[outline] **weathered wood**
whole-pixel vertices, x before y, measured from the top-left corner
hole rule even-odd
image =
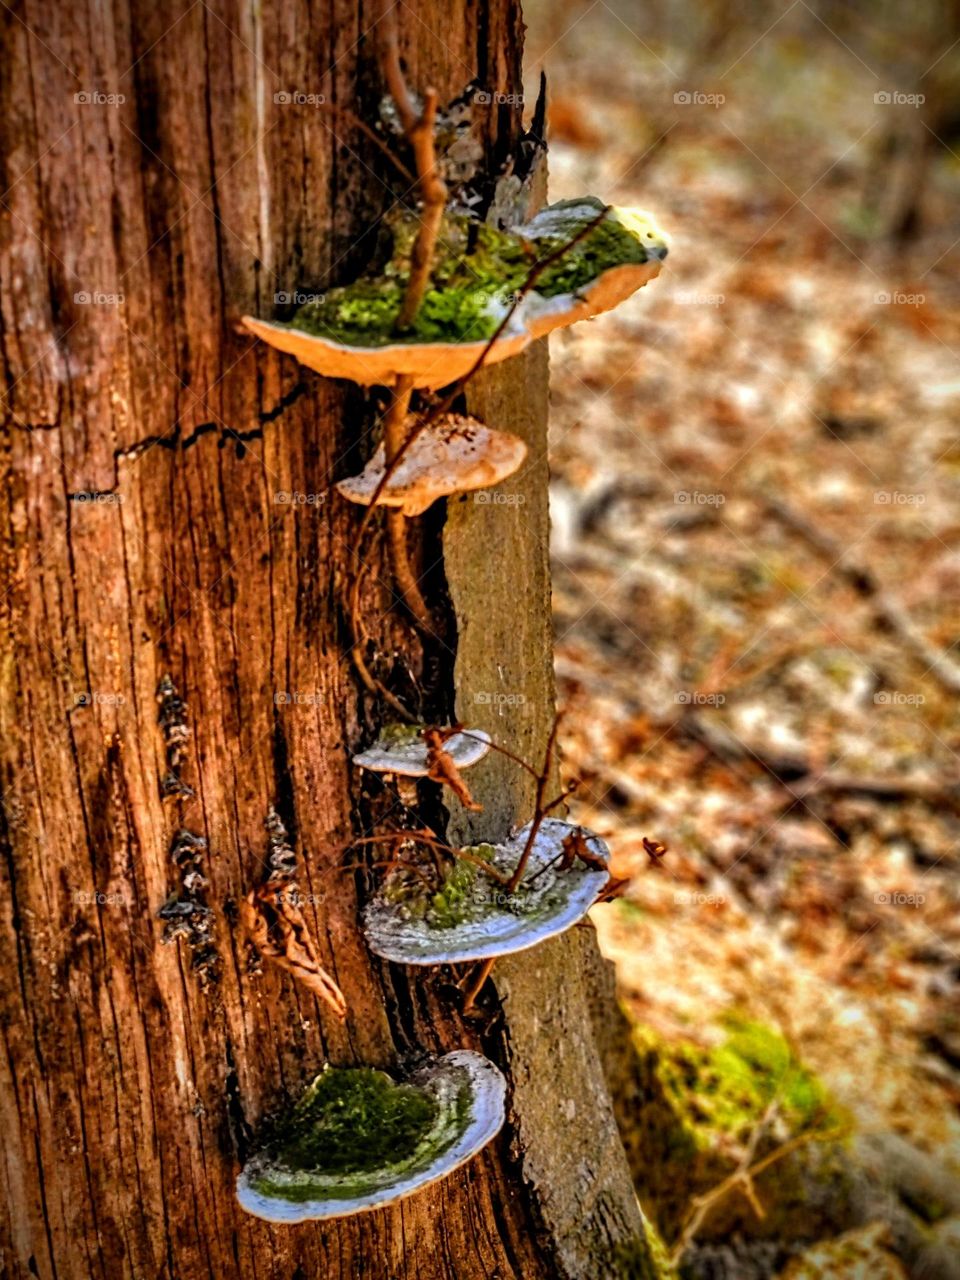
[[[503,1020],[485,1033],[463,1023],[435,977],[380,964],[366,951],[357,927],[359,899],[372,882],[341,870],[341,850],[372,811],[348,755],[377,721],[351,670],[340,596],[360,513],[331,496],[330,485],[358,460],[376,407],[353,388],[314,377],[236,332],[240,313],[272,313],[275,293],[343,279],[368,251],[358,235],[389,207],[392,174],[350,120],[309,105],[275,103],[275,93],[321,94],[369,118],[381,92],[367,9],[335,0],[320,14],[302,2],[243,6],[235,0],[161,7],[139,0],[84,11],[47,2],[2,9],[0,272],[4,422],[0,701],[2,1031],[0,1233],[4,1274],[73,1277],[509,1277],[617,1275],[616,1248],[644,1241],[598,1073],[577,966],[579,939],[558,942],[502,972]],[[326,1060],[396,1067],[413,1052],[482,1046],[512,1072],[511,1127],[463,1172],[396,1208],[334,1223],[275,1229],[239,1211],[232,1184],[262,1117],[296,1091]],[[514,510],[465,502],[451,511],[444,537],[446,581],[459,618],[457,712],[480,720],[470,689],[498,691],[497,664],[531,700],[522,717],[490,720],[513,749],[535,754],[551,710],[544,461],[545,363],[536,351],[478,382],[470,403],[531,434],[537,458],[521,483],[530,501]],[[264,874],[265,820],[272,805],[288,827],[322,962],[343,989],[352,1012],[342,1024],[278,969],[251,970],[237,905]],[[521,22],[514,0],[401,5],[401,31],[411,82],[452,95],[472,76],[506,93],[519,90]],[[203,837],[215,956],[209,962],[184,939],[164,945],[158,909],[180,886],[170,847],[179,828]],[[166,673],[187,705],[189,736],[180,774],[196,796],[162,802],[159,785],[169,766],[154,692]],[[366,602],[385,652],[412,644],[395,611],[378,548]],[[499,760],[481,782],[489,823],[505,821],[525,791]],[[440,529],[424,520],[423,564],[440,559]],[[453,693],[453,636],[433,664]],[[125,102],[75,102],[76,93],[122,95]],[[490,118],[502,134],[517,122],[502,110]]]

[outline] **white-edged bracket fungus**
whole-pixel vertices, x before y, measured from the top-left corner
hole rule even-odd
[[[435,965],[488,959],[525,950],[575,925],[594,904],[609,880],[609,873],[594,864],[607,862],[609,854],[604,842],[584,829],[549,817],[541,821],[521,883],[512,893],[474,864],[477,859],[488,861],[494,869],[509,878],[519,863],[530,829],[529,824],[501,844],[482,844],[466,849],[473,861],[457,860],[439,891],[432,895],[425,892],[421,882],[403,871],[392,872],[364,914],[364,934],[371,950],[385,959],[409,965]],[[576,859],[567,870],[558,866],[564,854],[564,840],[582,838],[591,863]]]
[[[603,211],[603,203],[591,196],[550,205],[528,222],[505,231],[463,214],[445,213],[431,280],[409,334],[394,331],[405,289],[417,220],[410,214],[393,219],[394,254],[381,273],[326,292],[321,301],[304,304],[288,324],[245,316],[242,323],[257,337],[325,376],[348,379],[363,385],[394,385],[402,374],[411,377],[416,387],[438,389],[468,375],[523,289],[533,267],[574,240]],[[487,365],[512,357],[541,336],[615,307],[659,272],[668,244],[651,215],[639,210],[612,207],[602,220],[548,266],[516,304],[507,325],[486,356]]]
[[[477,1153],[496,1135],[504,1123],[505,1079],[495,1065],[476,1051],[457,1050],[439,1058],[398,1084],[383,1071],[367,1068],[325,1068],[308,1087],[283,1129],[264,1150],[249,1159],[237,1181],[237,1197],[243,1210],[269,1222],[291,1224],[309,1220],[347,1216],[391,1204],[445,1177]]]
[[[513,434],[490,428],[471,416],[452,414],[443,415],[422,430],[405,453],[378,497],[378,504],[400,507],[404,515],[412,517],[421,514],[437,499],[451,494],[490,487],[515,472],[527,456],[527,444]],[[382,442],[361,474],[337,482],[336,488],[349,501],[369,505],[385,471],[385,450]],[[416,427],[417,415],[410,414],[406,423],[408,433]]]
[[[385,727],[375,743],[369,748],[353,757],[354,763],[367,770],[396,776],[418,778],[427,777],[431,771],[430,749],[423,736],[424,726],[392,724]],[[490,750],[490,736],[483,730],[472,729],[451,734],[443,741],[443,749],[451,758],[457,769],[467,768],[481,761]]]

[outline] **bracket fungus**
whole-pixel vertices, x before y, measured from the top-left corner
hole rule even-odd
[[[287,1223],[346,1216],[388,1205],[446,1176],[481,1150],[499,1131],[504,1121],[505,1079],[494,1064],[477,1052],[458,1050],[433,1061],[397,1084],[387,1073],[370,1068],[324,1068],[307,1089],[280,1133],[260,1152],[249,1159],[237,1180],[237,1197],[244,1211],[271,1222]]]
[[[421,514],[438,498],[452,494],[490,487],[515,472],[527,456],[527,445],[516,435],[488,427],[476,419],[465,415],[449,413],[441,416],[418,433],[383,487],[377,499],[378,504],[400,507],[404,515],[411,517]],[[366,505],[371,503],[386,469],[385,448],[382,442],[360,475],[338,481],[335,487],[347,500]],[[408,432],[416,430],[417,415],[411,413],[405,422]]]
[[[464,213],[445,212],[431,278],[413,325],[402,334],[396,329],[407,285],[418,221],[411,213],[392,218],[393,253],[378,273],[327,291],[321,300],[304,304],[287,323],[244,316],[243,323],[254,335],[321,374],[363,384],[392,386],[406,376],[419,388],[441,388],[469,374],[508,313],[509,321],[484,358],[487,365],[512,357],[544,335],[617,306],[659,272],[668,244],[651,215],[639,210],[609,207],[593,196],[550,204],[529,221],[504,231]],[[554,253],[558,255],[525,293],[525,284],[534,267]]]
[[[405,777],[422,778],[430,776],[433,764],[431,743],[427,741],[428,727],[421,725],[390,724],[384,728],[375,743],[370,748],[353,756],[353,762],[366,770]],[[467,768],[481,761],[490,750],[491,740],[489,734],[480,729],[456,730],[443,738],[443,750],[450,758],[457,769]]]
[[[385,959],[409,965],[434,965],[490,959],[530,948],[578,923],[599,898],[610,879],[605,867],[610,853],[603,841],[583,829],[554,818],[542,819],[530,849],[523,878],[512,890],[507,883],[524,853],[532,824],[528,824],[501,844],[483,844],[463,850],[471,860],[458,859],[436,894],[426,892],[421,881],[403,870],[393,871],[364,913],[364,933],[371,950]],[[484,862],[506,879],[504,884],[487,875],[477,864]],[[583,846],[581,857],[570,857],[571,840]]]

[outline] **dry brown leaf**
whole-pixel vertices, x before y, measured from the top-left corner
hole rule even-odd
[[[346,1018],[347,1003],[339,987],[320,965],[315,946],[290,885],[280,886],[268,882],[249,892],[242,909],[243,922],[252,941],[259,951],[287,971],[327,1004],[340,1019]]]
[[[456,794],[466,808],[472,811],[480,811],[483,806],[475,801],[453,759],[443,748],[444,737],[441,731],[434,729],[426,729],[423,736],[428,749],[428,772],[426,776],[431,780],[447,786]]]

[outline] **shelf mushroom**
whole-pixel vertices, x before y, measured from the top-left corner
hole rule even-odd
[[[488,427],[475,418],[458,414],[446,414],[426,426],[415,438],[379,495],[378,504],[400,507],[405,516],[421,515],[438,497],[489,487],[512,474],[520,467],[527,454],[527,445],[518,436]],[[383,476],[385,468],[385,450],[382,442],[360,475],[336,482],[337,490],[350,501],[369,505]],[[410,414],[406,421],[407,433],[415,428],[417,415]]]
[[[385,727],[376,741],[371,747],[353,756],[353,762],[363,768],[375,772],[417,778],[429,776],[431,767],[430,746],[423,736],[427,726],[392,724]],[[484,758],[490,750],[491,742],[490,735],[481,729],[461,729],[444,738],[443,748],[458,769],[470,767]]]
[[[395,327],[408,277],[417,220],[408,214],[393,219],[394,251],[383,272],[328,291],[321,300],[304,304],[288,323],[245,316],[242,322],[255,336],[321,374],[369,385],[392,386],[406,376],[419,388],[440,388],[468,375],[507,315],[510,320],[485,357],[487,365],[515,356],[535,340],[553,331],[613,308],[658,274],[667,252],[667,238],[645,211],[613,207],[588,231],[606,207],[593,196],[551,204],[527,222],[504,231],[464,214],[446,212],[430,284],[410,333],[398,334]],[[571,246],[537,276],[533,287],[523,292],[532,268],[567,245]]]
[[[398,795],[405,804],[412,805],[416,800],[416,785],[414,779],[427,778],[450,787],[468,808],[479,809],[460,775],[460,770],[470,767],[484,758],[490,750],[491,742],[489,734],[479,729],[441,730],[431,726],[392,724],[385,727],[375,743],[369,748],[353,757],[354,763],[367,770],[396,778]]]
[[[241,1208],[260,1219],[283,1224],[347,1216],[391,1204],[443,1178],[475,1155],[498,1133],[504,1122],[505,1080],[495,1065],[479,1053],[459,1049],[429,1063],[398,1084],[385,1072],[369,1068],[325,1068],[308,1087],[285,1126],[264,1149],[249,1159],[237,1180],[237,1195]]]
[[[485,861],[507,880],[516,869],[530,834],[530,823],[501,844],[474,846],[464,850],[471,861],[457,860],[438,892],[429,894],[418,879],[401,870],[392,872],[364,914],[364,934],[371,950],[385,959],[409,965],[438,965],[490,959],[530,948],[578,923],[597,900],[610,879],[606,866],[610,854],[604,842],[585,829],[548,817],[541,822],[532,845],[523,878],[512,892],[476,865]],[[581,856],[568,857],[574,846],[582,850]]]

